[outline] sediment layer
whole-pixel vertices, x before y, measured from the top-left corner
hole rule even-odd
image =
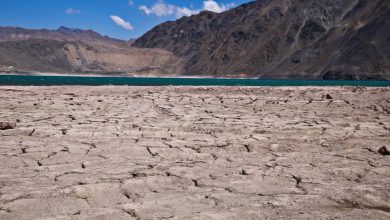
[[[157,218],[190,219],[388,219],[390,215],[390,156],[380,154],[377,150],[390,147],[390,88],[345,88],[287,87],[283,88],[179,87],[76,87],[0,87],[0,121],[15,125],[0,131],[0,219],[153,219]]]

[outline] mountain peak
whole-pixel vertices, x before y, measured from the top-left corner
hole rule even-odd
[[[86,42],[97,41],[107,42],[126,43],[125,41],[115,39],[108,37],[104,37],[98,33],[92,30],[84,30],[76,28],[71,28],[64,26],[60,26],[57,30],[39,29],[28,29],[17,27],[0,27],[0,41],[16,40],[16,41],[20,40],[41,39],[53,40],[62,41],[82,41]]]
[[[74,28],[70,28],[65,26],[61,26],[55,31],[67,33],[71,32],[76,33],[83,32],[83,30]]]

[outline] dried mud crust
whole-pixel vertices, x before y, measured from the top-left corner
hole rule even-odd
[[[0,130],[0,219],[208,219],[390,219],[390,156],[382,155],[377,150],[390,145],[390,88],[317,88],[313,87],[291,88],[169,87],[0,87],[0,122],[17,123],[14,129]]]

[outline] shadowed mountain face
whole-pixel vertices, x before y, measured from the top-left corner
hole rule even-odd
[[[163,48],[186,60],[185,69],[186,74],[197,74],[221,76],[245,76],[267,78],[343,79],[390,79],[390,1],[384,0],[257,0],[220,14],[205,12],[189,17],[185,17],[174,22],[166,22],[156,27],[134,42],[132,46],[151,48]]]
[[[182,73],[182,59],[175,56],[170,52],[160,49],[149,49],[135,48],[131,46],[132,41],[124,41],[110,38],[99,34],[90,30],[85,30],[73,29],[62,27],[56,30],[30,30],[21,28],[7,27],[0,27],[0,72],[44,72],[67,73],[85,73],[108,74],[153,74],[158,75],[163,74]]]

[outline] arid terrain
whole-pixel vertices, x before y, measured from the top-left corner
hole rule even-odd
[[[223,87],[0,87],[0,188],[0,220],[19,219],[246,219],[390,219],[390,157],[387,150],[390,146],[390,88],[320,87],[273,88]]]
[[[182,72],[182,59],[175,56],[170,52],[160,49],[147,49],[131,47],[131,42],[109,38],[91,30],[84,30],[61,27],[56,30],[46,30],[48,29],[35,30],[13,27],[0,27],[0,72],[7,73],[21,73],[26,74],[49,73],[74,74],[126,75],[159,75],[178,74]]]
[[[254,0],[221,13],[203,11],[198,14],[159,24],[138,38],[129,40],[119,40],[104,36],[92,30],[83,30],[75,28],[61,27],[55,30],[41,29],[27,29],[19,27],[0,27],[0,72],[30,74],[38,73],[87,74],[113,75],[204,76],[242,78],[283,79],[350,80],[390,80],[390,0]]]

